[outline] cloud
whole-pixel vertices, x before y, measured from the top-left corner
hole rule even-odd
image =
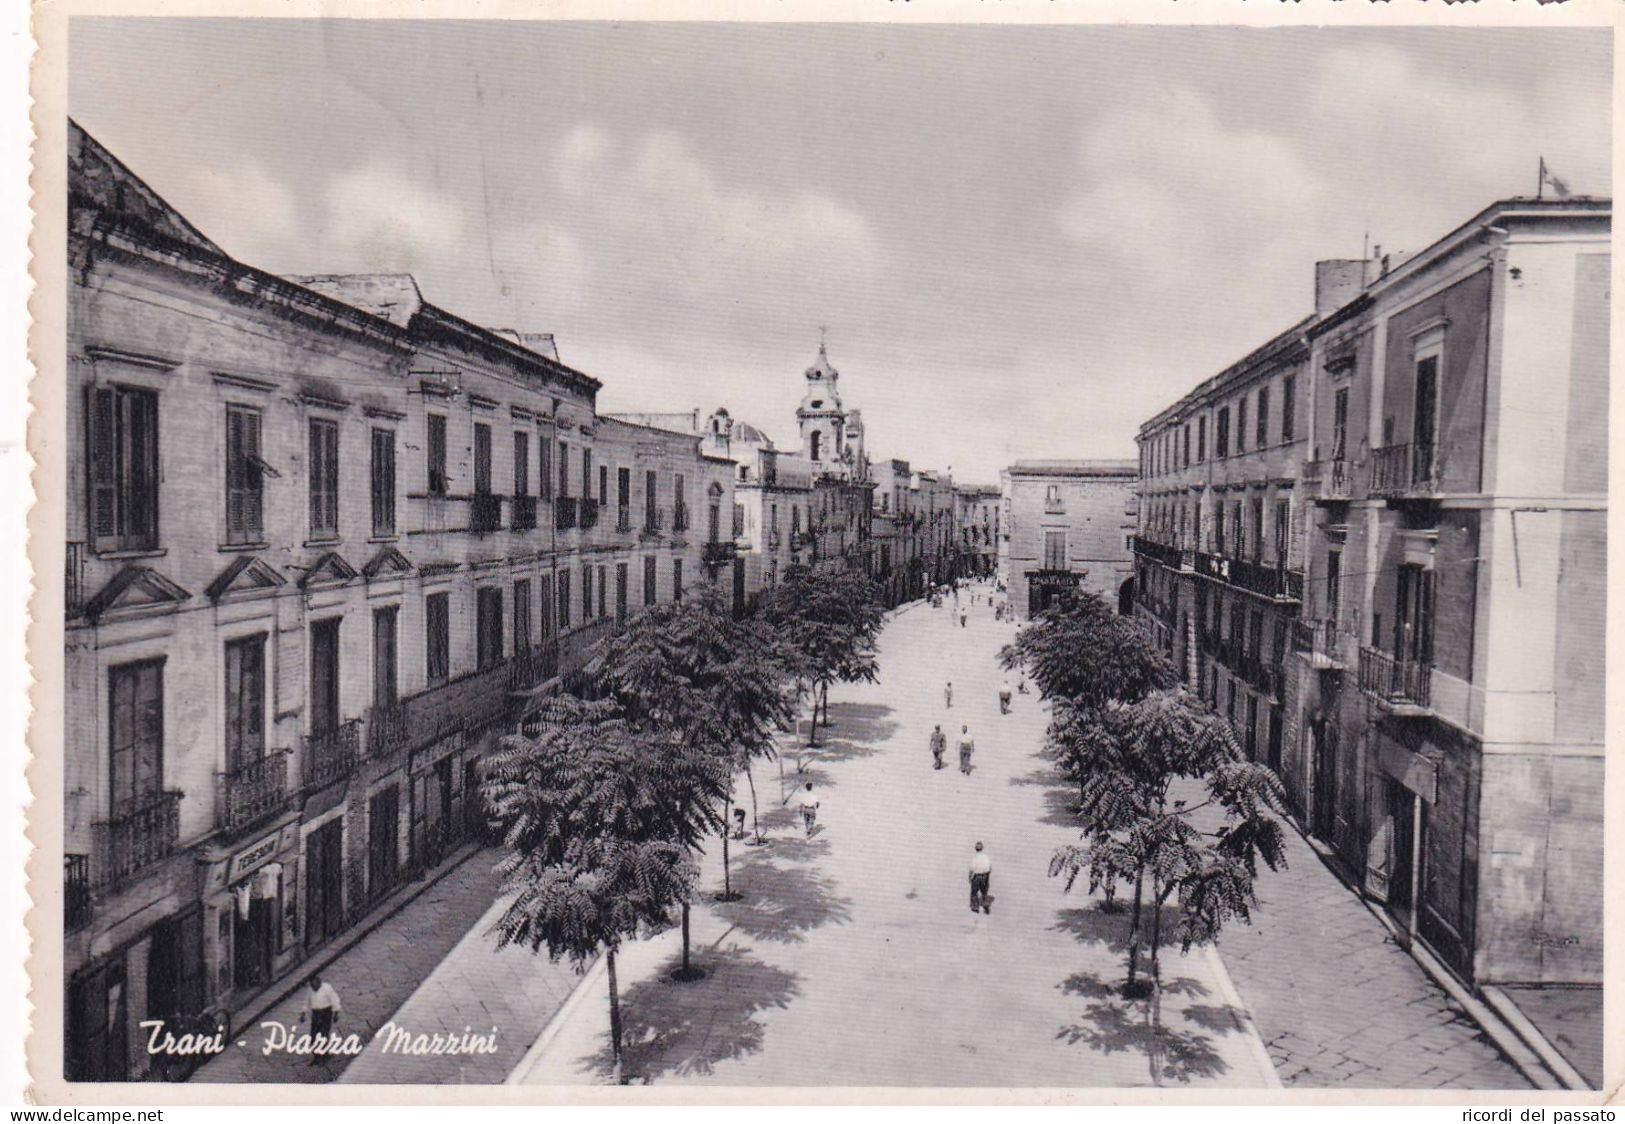
[[[350,263],[348,269],[415,269],[421,263],[437,263],[475,255],[477,249],[465,240],[463,212],[452,195],[425,185],[398,166],[376,161],[332,176],[322,197],[323,214],[321,226],[327,245]]]

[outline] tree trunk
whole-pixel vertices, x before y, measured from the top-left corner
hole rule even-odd
[[[762,843],[763,837],[760,829],[758,801],[752,771],[747,763],[746,772],[751,795],[753,828],[757,843]]]
[[[1160,967],[1158,954],[1160,942],[1161,917],[1164,894],[1160,881],[1154,876],[1152,881],[1154,914],[1152,919],[1150,945],[1151,955],[1152,983],[1153,987],[1160,987]]]
[[[724,872],[724,897],[731,897],[730,856],[729,839],[730,841],[731,801],[725,802],[725,814],[722,832]]]
[[[606,951],[606,961],[609,995],[614,1084],[619,1085],[623,1083],[622,1026],[615,963],[615,953],[612,949]]]
[[[1143,870],[1136,875],[1129,939],[1128,987],[1132,989],[1136,985],[1141,921],[1143,881]]]

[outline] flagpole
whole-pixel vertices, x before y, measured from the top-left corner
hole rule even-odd
[[[1546,175],[1543,156],[1541,155],[1539,165],[1536,201],[1541,201],[1543,198],[1543,191]]]

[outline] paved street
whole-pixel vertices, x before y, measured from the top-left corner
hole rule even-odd
[[[745,900],[696,910],[692,925],[697,959],[712,975],[697,984],[669,982],[678,946],[675,932],[627,947],[619,962],[631,1073],[651,1081],[798,1085],[1261,1086],[1275,1077],[1259,1038],[1247,1027],[1211,950],[1165,957],[1165,997],[1155,1006],[1123,1003],[1111,990],[1122,978],[1127,916],[1105,914],[1082,892],[1067,896],[1047,874],[1048,855],[1071,834],[1060,812],[1060,794],[1034,755],[1046,722],[1035,696],[1017,697],[1013,715],[998,715],[995,651],[1014,631],[966,598],[971,627],[961,630],[949,609],[909,608],[881,636],[881,683],[832,690],[833,729],[806,769],[822,802],[817,834],[806,840],[791,812],[778,806],[780,787],[776,765],[756,778],[771,846],[735,850],[733,877]],[[533,1084],[602,1080],[609,1071],[606,984],[599,977],[524,1078]],[[977,745],[974,771],[932,770],[927,746],[931,724],[968,723]],[[970,913],[966,870],[976,839],[986,841],[994,861],[992,915]],[[943,684],[955,682],[955,707],[943,707]],[[714,861],[706,885],[722,883]]]

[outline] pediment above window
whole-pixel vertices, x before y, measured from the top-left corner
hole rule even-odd
[[[206,589],[206,593],[211,601],[217,603],[224,599],[272,590],[286,583],[286,579],[273,567],[257,556],[244,555],[235,559]]]
[[[385,545],[363,568],[363,573],[367,579],[384,578],[408,574],[414,569],[408,559],[395,547]]]
[[[336,552],[327,552],[319,557],[299,582],[300,588],[341,585],[357,578],[357,571]]]
[[[173,608],[191,597],[189,592],[149,567],[130,565],[121,569],[85,606],[84,615],[93,622],[110,613],[126,610]]]

